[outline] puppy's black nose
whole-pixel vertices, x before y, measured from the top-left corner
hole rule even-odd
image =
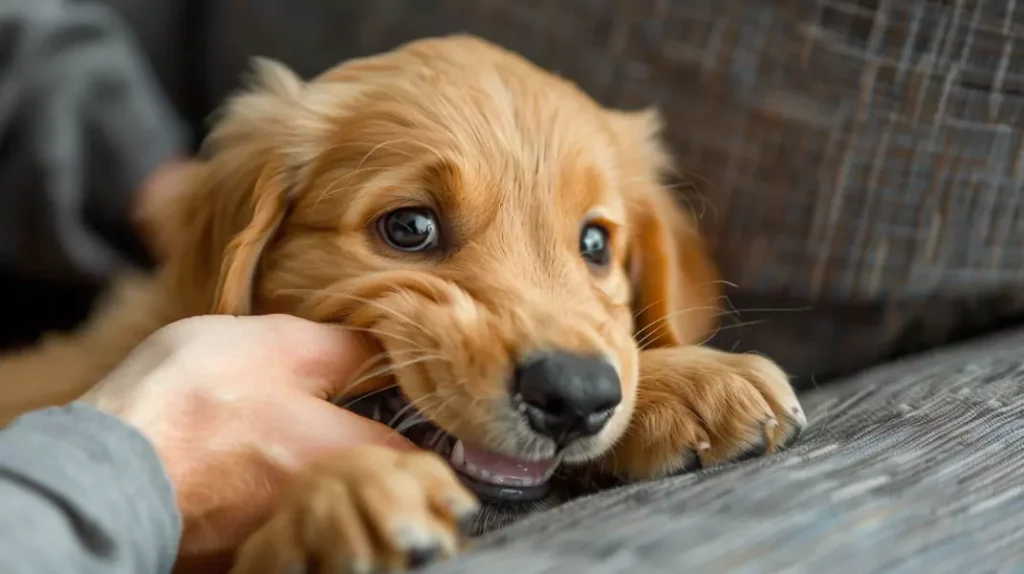
[[[515,391],[521,396],[525,406],[525,414],[530,425],[536,432],[551,438],[561,447],[578,438],[597,434],[608,422],[621,399],[620,381],[617,372],[609,362],[598,356],[576,354],[558,351],[534,355],[520,364],[515,373]]]

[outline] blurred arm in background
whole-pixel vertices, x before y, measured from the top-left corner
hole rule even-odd
[[[189,146],[186,130],[150,71],[129,30],[110,8],[97,2],[52,0],[0,1],[0,271],[54,282],[101,282],[131,263],[131,256],[117,240],[138,232],[138,215],[162,186],[158,185]]]

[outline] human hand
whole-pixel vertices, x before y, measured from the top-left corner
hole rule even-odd
[[[217,554],[228,551],[240,544],[257,526],[271,507],[291,472],[317,458],[357,445],[374,444],[403,448],[415,448],[387,427],[331,404],[327,399],[345,393],[376,350],[372,344],[339,326],[322,324],[282,315],[256,317],[207,316],[188,319],[166,326],[144,342],[113,372],[81,399],[136,426],[154,444],[175,489],[184,524],[180,556]]]

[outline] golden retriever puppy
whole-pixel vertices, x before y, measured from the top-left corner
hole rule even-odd
[[[656,113],[605,110],[571,84],[494,45],[466,35],[417,41],[385,54],[349,61],[306,83],[276,63],[260,64],[255,85],[228,102],[207,144],[205,161],[187,198],[169,216],[166,263],[154,277],[129,284],[81,331],[0,361],[0,404],[6,417],[35,406],[72,400],[100,378],[148,333],[177,318],[213,312],[226,314],[287,313],[319,321],[340,322],[371,333],[387,351],[390,377],[357,381],[340,401],[397,428],[425,449],[412,455],[372,446],[327,460],[296,477],[296,486],[238,554],[235,572],[281,572],[308,565],[316,572],[410,567],[457,551],[468,516],[476,520],[470,531],[493,526],[552,500],[554,476],[596,475],[639,481],[771,450],[794,438],[806,420],[784,372],[764,357],[725,353],[698,345],[717,316],[718,282],[693,223],[660,183],[670,161],[658,140],[660,125]]]

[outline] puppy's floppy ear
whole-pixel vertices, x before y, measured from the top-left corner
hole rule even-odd
[[[711,331],[717,316],[721,298],[717,272],[712,263],[696,223],[689,212],[684,210],[660,180],[670,167],[670,158],[658,140],[662,122],[654,110],[640,112],[614,112],[612,122],[625,149],[624,176],[629,187],[626,191],[631,230],[628,264],[633,290],[633,306],[636,319],[636,338],[643,348],[650,348],[696,344]]]
[[[217,314],[246,315],[251,313],[253,288],[261,258],[265,248],[276,235],[287,214],[291,202],[287,190],[290,183],[286,180],[287,175],[280,159],[273,159],[262,170],[252,191],[250,220],[247,226],[234,236],[225,248],[212,311]]]
[[[163,272],[168,276],[176,297],[184,301],[189,314],[221,314],[242,315],[251,314],[252,287],[256,277],[263,252],[276,235],[287,215],[291,199],[289,193],[292,183],[281,159],[272,156],[261,168],[257,163],[261,159],[254,156],[252,165],[240,166],[238,170],[225,171],[215,160],[204,163],[191,188],[183,192],[167,216],[167,236]]]
[[[631,215],[633,234],[629,256],[629,266],[634,295],[633,300],[637,338],[644,348],[688,345],[697,343],[710,332],[715,322],[721,300],[717,275],[695,224],[662,187],[655,187],[633,202]]]
[[[282,226],[305,167],[312,162],[319,144],[315,111],[305,105],[302,98],[305,83],[283,65],[267,61],[257,61],[254,85],[228,102],[203,148],[208,157],[190,190],[181,197],[178,205],[168,216],[177,230],[167,258],[166,270],[179,297],[185,299],[189,313],[250,314],[252,310],[252,292],[262,255]]]

